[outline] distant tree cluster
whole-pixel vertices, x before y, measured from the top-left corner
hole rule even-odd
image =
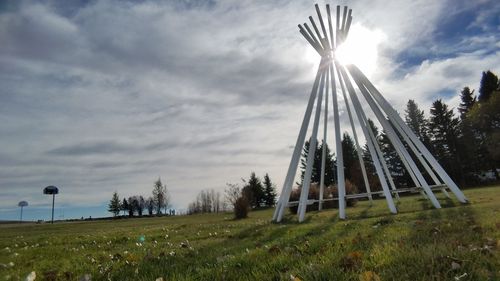
[[[268,174],[265,174],[263,181],[252,172],[249,179],[247,180],[242,179],[243,187],[241,187],[237,184],[232,184],[228,183],[224,193],[226,193],[224,197],[217,191],[210,189],[200,191],[195,200],[188,205],[188,214],[207,213],[216,213],[221,211],[225,211],[232,208],[237,218],[245,218],[249,208],[257,209],[255,208],[273,207],[276,201],[276,192],[275,187]]]
[[[500,165],[500,151],[497,147],[500,143],[500,85],[498,77],[490,71],[485,71],[482,75],[478,97],[469,87],[464,87],[460,93],[461,102],[458,108],[458,116],[440,99],[434,101],[429,111],[429,118],[426,118],[424,111],[420,109],[413,99],[408,101],[405,112],[405,122],[430,151],[455,182],[463,186],[470,185],[475,185],[488,180],[500,180],[497,169]],[[368,120],[369,127],[376,139],[382,152],[395,185],[401,187],[414,185],[405,167],[384,130],[379,130],[372,120]],[[343,134],[342,144],[345,178],[355,185],[361,192],[366,190],[359,162],[355,143],[348,133]],[[311,183],[319,183],[321,174],[321,157],[323,146],[326,145],[325,186],[329,186],[335,182],[336,174],[336,159],[327,144],[317,145],[312,170]],[[366,143],[361,150],[368,176],[368,180],[372,191],[380,190],[381,186]],[[301,167],[300,188],[304,177],[307,157],[310,149],[310,141],[306,141],[302,152]],[[428,181],[433,182],[426,173],[424,167],[419,167]],[[412,150],[407,146],[408,151]]]
[[[116,218],[122,210],[125,217],[128,213],[129,218],[135,215],[143,217],[145,210],[149,216],[162,214],[162,210],[166,213],[170,205],[170,197],[166,185],[162,184],[161,179],[159,178],[154,184],[152,195],[146,199],[141,195],[136,195],[120,200],[118,193],[114,192],[111,200],[108,205],[108,211],[112,213]]]
[[[212,189],[201,190],[193,202],[189,204],[187,212],[188,214],[207,213],[218,213],[227,209],[227,205],[222,196],[220,192],[216,191]]]

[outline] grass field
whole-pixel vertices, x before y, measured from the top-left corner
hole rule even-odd
[[[271,210],[251,212],[248,219],[234,221],[231,214],[203,215],[87,222],[57,223],[53,225],[13,224],[0,226],[0,276],[6,280],[23,280],[33,270],[38,280],[77,280],[88,273],[93,280],[155,280],[160,277],[166,280],[500,280],[500,186],[465,190],[472,204],[462,205],[438,194],[443,206],[441,210],[432,209],[429,203],[418,196],[404,197],[398,205],[399,215],[390,215],[384,200],[377,200],[371,208],[367,202],[359,202],[357,206],[347,210],[349,220],[339,221],[336,210],[308,213],[306,222],[298,225],[295,216],[289,215],[282,224],[270,224]]]

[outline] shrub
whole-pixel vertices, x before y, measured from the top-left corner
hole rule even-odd
[[[336,184],[324,188],[324,199],[338,198],[338,189]],[[310,185],[308,199],[312,199],[319,200],[319,183],[313,183]],[[345,180],[345,186],[346,194],[354,194],[358,193],[358,188],[352,183],[348,180]],[[323,209],[338,208],[338,200],[332,200],[323,202]],[[301,187],[300,187],[293,190],[290,196],[290,201],[299,201],[300,197]],[[356,199],[347,199],[345,204],[349,207],[355,206],[358,200]],[[306,211],[318,210],[318,202],[314,202],[316,203],[307,206]],[[288,207],[291,213],[296,214],[298,209],[298,205]]]
[[[248,201],[245,197],[242,196],[237,199],[234,205],[234,214],[236,219],[242,219],[247,217],[249,208],[250,207]]]

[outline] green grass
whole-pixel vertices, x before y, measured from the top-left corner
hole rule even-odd
[[[371,208],[367,202],[360,202],[356,207],[347,209],[348,220],[340,221],[336,210],[308,213],[305,223],[298,224],[295,216],[288,215],[282,224],[270,224],[271,210],[251,212],[249,219],[234,221],[231,214],[208,215],[87,222],[57,223],[53,225],[15,224],[0,226],[0,280],[22,280],[34,270],[38,280],[76,280],[84,274],[90,274],[93,280],[154,280],[159,277],[169,280],[291,280],[291,276],[304,280],[451,280],[466,273],[460,280],[500,280],[500,256],[498,252],[500,235],[500,187],[468,189],[464,192],[472,204],[462,205],[438,194],[444,209],[437,210],[418,196],[404,197],[398,205],[399,215],[390,215],[384,200],[377,200]],[[141,234],[146,238],[144,244],[137,244]],[[373,279],[364,278],[371,274]]]

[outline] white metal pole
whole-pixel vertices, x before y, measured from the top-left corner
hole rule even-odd
[[[353,87],[349,79],[349,77],[343,68],[344,67],[335,60],[335,65],[339,74],[343,77],[348,91],[350,96],[353,103],[354,110],[356,113],[367,142],[368,148],[374,164],[376,171],[381,183],[383,191],[385,197],[390,211],[395,214],[397,211],[383,171],[379,160],[373,144],[369,136],[369,132],[367,127],[369,126],[362,116],[362,108],[360,103],[356,95]]]
[[[349,11],[347,19],[346,27],[344,33],[345,33],[344,35],[344,39],[346,39],[348,35],[351,25],[352,21],[352,15],[351,17],[352,9],[349,9]]]
[[[378,140],[377,139],[374,133],[370,127],[365,114],[363,110],[361,108],[360,113],[360,114],[363,119],[365,124],[366,124],[368,133],[377,154],[380,162],[387,178],[389,182],[390,187],[392,190],[396,190],[396,188],[393,180],[387,165],[383,154],[379,146]],[[399,194],[397,193],[396,192],[395,196],[398,201],[399,199]]]
[[[377,138],[371,128],[364,112],[365,111],[361,111],[361,114],[366,123],[369,135],[370,138],[374,146],[375,150],[382,165],[382,167],[388,180],[390,188],[393,190],[396,190],[396,188],[391,174],[389,170],[384,156],[380,148],[379,142],[378,142]],[[395,192],[395,196],[398,201],[399,199],[399,194]]]
[[[327,136],[328,111],[329,84],[329,70],[328,72],[327,70],[326,75],[325,96],[324,122],[323,140],[322,155],[321,171],[320,182],[320,190],[319,197],[318,210],[322,210],[323,201],[324,197],[324,189],[325,185],[324,181],[325,171],[326,160],[327,154],[326,156]],[[329,171],[330,174],[334,171]]]
[[[340,5],[337,5],[336,10],[336,26],[335,45],[336,43],[335,48],[336,48],[341,44],[341,40],[339,35],[340,31]]]
[[[334,39],[332,23],[331,16],[330,6],[328,3],[326,6],[327,11],[328,23],[330,35],[330,44],[332,51],[335,47],[335,43]]]
[[[410,166],[421,185],[424,190],[431,201],[435,208],[441,208],[440,204],[430,188],[413,160],[406,150],[403,145],[399,139],[392,126],[390,125],[378,106],[376,104],[372,97],[361,81],[357,73],[353,73],[351,72],[353,80],[358,84],[358,87],[380,122],[386,132],[389,139],[394,146],[395,147],[399,147],[398,153],[402,153],[399,158],[405,158]]]
[[[366,170],[362,155],[362,150],[359,144],[359,142],[355,128],[355,123],[354,123],[352,114],[344,85],[343,79],[339,76],[339,83],[341,87],[342,94],[345,101],[349,119],[355,142],[358,158],[366,190],[367,191],[370,204],[373,204],[373,201]]]
[[[430,167],[427,162],[422,156],[422,153],[417,149],[412,141],[411,141],[409,136],[405,133],[403,127],[402,129],[398,121],[396,119],[392,123],[396,129],[402,136],[405,141],[413,152],[426,171],[434,181],[436,185],[440,185],[441,182]],[[417,182],[412,172],[407,168],[407,169],[412,177],[413,181],[415,182],[417,187],[421,186]],[[450,196],[444,187],[440,189],[446,197],[450,199]],[[420,192],[424,198],[428,199],[424,192],[420,191]],[[402,159],[406,166],[408,166],[404,159]],[[355,72],[361,72],[358,68]],[[361,74],[362,78],[365,76]],[[398,116],[400,115],[396,113]]]
[[[299,134],[295,145],[293,154],[289,166],[285,180],[273,217],[273,221],[280,222],[283,216],[284,209],[285,209],[288,203],[299,160],[300,160],[300,156],[304,143],[307,130],[311,115],[312,109],[314,105],[314,101],[316,98],[320,77],[322,76],[324,65],[324,60],[321,60],[313,86],[311,92],[310,96]]]
[[[328,36],[320,10],[318,4],[315,4],[316,11],[317,13],[321,28],[323,32],[324,37],[322,37],[325,46],[325,50],[329,50],[331,49],[330,45],[330,41],[328,40]]]
[[[51,222],[53,225],[54,219],[54,210],[55,196],[55,192],[53,195],[52,210],[52,217]]]
[[[345,198],[346,193],[345,188],[345,178],[344,171],[343,154],[341,138],[340,122],[336,87],[334,71],[333,65],[333,61],[330,61],[330,67],[331,77],[330,77],[332,88],[332,95],[334,118],[334,124],[336,145],[337,165],[337,184],[338,192],[339,214],[339,219],[346,219],[345,206],[346,205]]]
[[[432,155],[425,146],[415,134],[402,119],[399,115],[395,110],[380,93],[370,81],[364,75],[356,66],[352,65],[350,68],[357,72],[362,79],[364,83],[373,95],[384,110],[389,115],[391,119],[398,123],[399,126],[395,127],[402,129],[399,133],[408,135],[411,141],[415,144],[422,154],[424,158],[428,161],[431,166],[455,195],[459,201],[463,203],[469,202],[462,192],[442,167]]]
[[[320,41],[323,49],[323,50],[327,50],[329,44],[323,40],[323,38],[320,33],[318,28],[315,23],[314,18],[313,20],[312,16],[309,16],[309,19],[312,25],[315,32],[319,39],[319,43]]]
[[[322,55],[323,51],[318,43],[312,39],[308,33],[303,29],[301,25],[299,25],[299,30],[300,32],[304,37],[317,52],[321,55]]]
[[[313,124],[313,128],[312,133],[309,144],[309,148],[306,163],[306,169],[301,190],[300,198],[297,213],[299,222],[302,222],[304,219],[308,201],[309,190],[311,182],[311,177],[314,164],[317,142],[317,135],[321,113],[322,97],[323,97],[324,85],[326,73],[324,72],[322,75],[319,88],[317,102]]]

